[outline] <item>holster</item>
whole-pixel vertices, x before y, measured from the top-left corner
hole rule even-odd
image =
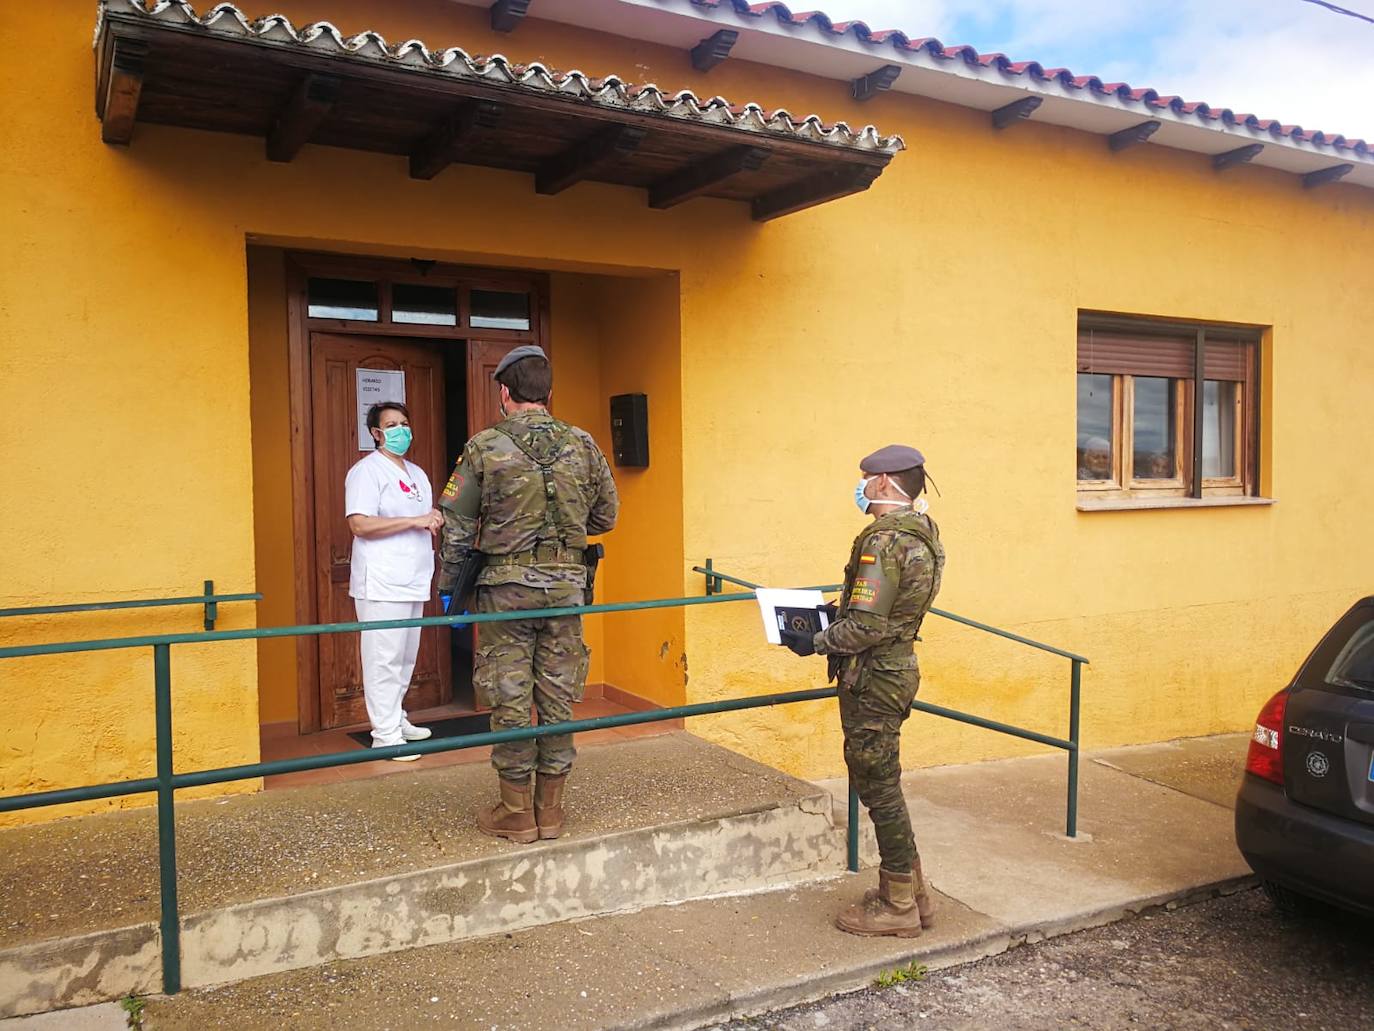
[[[486,564],[487,558],[485,554],[473,548],[463,559],[453,586],[452,604],[449,611],[462,612],[469,609],[469,602],[474,592],[479,574]]]
[[[586,570],[585,605],[593,605],[593,594],[596,575],[599,564],[604,557],[604,545],[600,543],[586,545],[583,552],[583,560]]]

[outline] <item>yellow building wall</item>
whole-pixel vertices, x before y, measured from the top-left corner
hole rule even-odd
[[[254,485],[253,536],[258,591],[264,596],[256,607],[260,626],[288,626],[298,623],[295,595],[296,557],[293,534],[293,472],[291,464],[291,420],[288,367],[288,322],[284,252],[276,248],[247,248],[252,461]],[[265,638],[256,642],[261,723],[295,722],[298,716],[297,649],[295,638]]]
[[[91,10],[80,4],[19,5],[8,16],[15,37],[45,42],[14,52],[0,117],[11,128],[0,178],[13,269],[1,286],[0,359],[11,396],[44,398],[41,446],[5,451],[5,487],[68,500],[60,519],[11,503],[0,518],[15,548],[0,583],[0,606],[179,591],[207,576],[236,590],[254,581],[253,441],[245,242],[617,275],[638,271],[680,299],[678,343],[640,348],[634,303],[615,321],[597,312],[599,395],[645,388],[656,434],[666,419],[680,447],[681,539],[678,578],[636,577],[619,560],[653,547],[650,535],[613,546],[607,597],[701,592],[690,566],[711,555],[723,570],[774,585],[834,581],[861,520],[850,501],[858,457],[894,439],[920,445],[944,494],[932,502],[951,556],[939,605],[1089,654],[1083,728],[1089,746],[1243,729],[1331,620],[1370,585],[1374,545],[1365,528],[1374,490],[1358,459],[1374,446],[1374,429],[1360,420],[1371,384],[1374,256],[1353,244],[1374,230],[1374,197],[1350,185],[1303,191],[1294,177],[1247,166],[1216,176],[1203,157],[1149,145],[1110,155],[1101,138],[1029,122],[997,134],[984,114],[888,93],[859,107],[842,84],[730,60],[704,77],[690,72],[682,52],[527,19],[512,37],[491,34],[484,10],[433,0],[386,5],[338,0],[273,0],[290,17],[584,69],[863,123],[904,134],[909,146],[868,193],[761,226],[739,205],[702,199],[656,213],[637,190],[584,183],[556,197],[535,196],[529,176],[455,165],[429,183],[408,179],[404,158],[307,146],[292,164],[267,163],[261,140],[141,125],[127,150],[103,146],[91,108]],[[1264,487],[1279,503],[1265,508],[1082,514],[1073,507],[1075,317],[1079,308],[1268,325]],[[0,688],[14,709],[0,752],[0,786],[6,793],[145,773],[152,767],[148,659],[114,653],[58,662],[0,662]],[[664,684],[680,650],[690,664],[687,701],[818,685],[823,667],[762,645],[756,609],[743,603],[694,607],[635,639],[669,644],[662,663],[606,657],[602,675]],[[1056,732],[1065,728],[1068,664],[932,619],[922,651],[925,699]],[[181,768],[256,756],[256,648],[223,644],[174,652]],[[797,774],[829,775],[843,768],[832,703],[696,721],[691,728]],[[908,764],[965,761],[1020,752],[1012,740],[920,716],[909,725]],[[5,643],[196,625],[191,609],[168,613],[0,627]],[[622,473],[627,505],[657,503],[658,487]],[[225,626],[254,620],[251,606],[225,607]],[[560,390],[572,383],[554,340]],[[605,423],[574,404],[559,414]],[[655,465],[675,447],[655,437]]]

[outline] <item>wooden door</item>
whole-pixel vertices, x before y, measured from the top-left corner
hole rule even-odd
[[[316,555],[315,579],[318,623],[351,622],[357,618],[349,591],[352,539],[345,517],[344,480],[350,467],[369,453],[360,449],[358,425],[357,369],[399,370],[404,373],[405,402],[409,410],[414,441],[406,459],[422,467],[436,492],[446,480],[444,368],[442,355],[429,347],[390,338],[312,333],[310,339],[314,454],[312,458]],[[322,729],[367,723],[357,633],[318,636],[320,721]],[[419,655],[405,705],[411,712],[447,703],[452,695],[450,647],[445,631],[428,628],[422,631]],[[423,611],[426,616],[441,614],[432,598]]]
[[[500,406],[500,386],[491,378],[500,361],[512,348],[513,344],[469,341],[467,378],[468,394],[468,437],[501,421]]]

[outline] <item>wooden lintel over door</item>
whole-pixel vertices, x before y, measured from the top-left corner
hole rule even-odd
[[[422,468],[438,491],[447,477],[445,449],[445,385],[443,359],[434,347],[391,338],[314,333],[310,336],[314,454],[313,471],[317,539],[315,579],[320,622],[350,622],[357,618],[349,591],[352,539],[344,509],[344,480],[351,466],[369,453],[361,448],[358,433],[358,370],[398,371],[404,375],[404,401],[409,409],[414,440],[407,458]],[[319,637],[320,722],[324,729],[366,723],[357,634],[336,634]],[[421,635],[420,652],[405,705],[410,712],[446,704],[451,698],[450,653],[446,635],[439,630],[425,630]],[[425,609],[425,616],[441,615],[432,599]]]

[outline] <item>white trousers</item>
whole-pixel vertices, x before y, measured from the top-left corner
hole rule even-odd
[[[366,707],[372,727],[372,738],[375,746],[395,745],[403,742],[402,728],[408,721],[403,705],[417,659],[421,627],[365,631],[360,634],[362,674]],[[424,602],[401,602],[354,599],[358,621],[392,620],[420,618]]]

